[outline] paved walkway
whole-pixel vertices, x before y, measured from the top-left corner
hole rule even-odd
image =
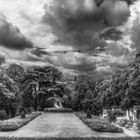
[[[44,113],[29,123],[18,130],[13,132],[0,132],[0,136],[17,137],[33,137],[37,138],[50,137],[60,137],[58,138],[65,137],[123,137],[128,135],[122,134],[103,133],[94,132],[87,126],[73,113]]]

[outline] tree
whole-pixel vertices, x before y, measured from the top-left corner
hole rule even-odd
[[[31,95],[30,98],[33,98],[34,103],[33,104],[35,110],[40,110],[44,107],[46,99],[50,97],[50,96],[54,96],[56,94],[60,96],[63,96],[60,94],[63,94],[64,90],[62,85],[57,82],[61,80],[61,74],[58,69],[55,68],[50,66],[47,66],[43,67],[34,67],[31,69],[25,72],[25,73],[21,78],[20,80],[21,84],[21,89],[23,92],[23,96],[21,97],[24,97],[23,100],[26,100],[26,97],[29,97],[24,95]],[[24,101],[23,104],[23,105],[27,107],[27,103],[26,105]],[[32,105],[32,104],[33,103],[29,104]]]
[[[15,81],[17,81],[23,74],[24,76],[24,70],[22,66],[16,64],[12,64],[7,68],[6,72],[7,70],[7,75]]]
[[[0,67],[4,62],[5,64],[5,57],[1,56],[0,57]]]
[[[95,88],[95,82],[91,79],[88,77],[84,75],[80,75],[77,79],[76,83],[75,84],[75,91],[74,100],[74,104],[73,108],[76,110],[85,110],[83,111],[87,112],[87,110],[85,106],[87,106],[87,103],[89,107],[87,108],[91,110],[91,107],[93,103],[94,98],[96,97]]]
[[[0,108],[6,110],[6,111],[8,115],[13,117],[14,116],[15,116],[17,108],[18,101],[17,100],[17,95],[19,90],[18,89],[17,85],[7,76],[3,76],[0,80]]]

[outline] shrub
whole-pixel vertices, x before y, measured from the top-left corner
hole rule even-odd
[[[7,114],[5,110],[0,110],[0,120],[8,119],[7,118]]]
[[[24,110],[21,114],[21,118],[26,118],[26,114]]]
[[[121,110],[115,110],[114,113],[116,116],[125,116],[126,114],[126,112]]]
[[[21,106],[18,107],[17,115],[21,115],[22,111],[23,113],[24,108]]]
[[[26,107],[26,113],[30,114],[31,113],[34,111],[32,107],[28,107],[27,109]]]
[[[130,128],[132,128],[133,124],[134,123],[130,121],[129,120],[125,126],[127,129]]]
[[[127,120],[126,119],[122,119],[118,121],[117,124],[122,127],[123,127],[127,124]]]
[[[79,112],[75,114],[88,126],[93,130],[98,132],[102,132],[117,133],[123,133],[123,132],[122,128],[120,128],[114,125],[108,121],[106,121],[102,119],[101,119],[97,116],[92,116],[92,117],[91,119],[87,119],[86,116],[86,114],[81,112],[81,113]]]
[[[136,125],[136,130],[137,128],[138,133],[140,133],[140,121],[138,121],[134,124]]]
[[[57,112],[58,113],[63,112],[64,113],[73,112],[73,110],[69,108],[46,108],[45,107],[44,112]]]
[[[115,122],[116,120],[116,116],[114,111],[109,111],[108,114],[108,118],[110,122]]]
[[[14,131],[21,127],[25,125],[34,119],[41,114],[39,113],[34,113],[29,115],[24,119],[19,118],[21,117],[16,117],[8,120],[2,121],[0,123],[0,131],[6,131],[4,132],[9,131]],[[14,140],[16,138],[12,139]]]
[[[53,108],[54,106],[54,102],[56,101],[52,100],[48,100],[46,103],[46,108]]]
[[[88,110],[86,116],[88,118],[92,118],[92,115],[90,110]]]
[[[82,105],[85,112],[86,110],[88,113],[89,109],[91,109],[91,100],[89,99],[84,99],[86,100],[82,101]]]

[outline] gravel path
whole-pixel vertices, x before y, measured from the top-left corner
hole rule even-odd
[[[0,138],[1,136],[16,137],[33,137],[37,138],[50,137],[59,137],[57,138],[66,137],[124,137],[128,135],[124,134],[120,134],[104,133],[100,133],[92,131],[89,127],[84,124],[74,113],[42,113],[42,115],[41,115],[29,123],[18,130],[13,132],[0,132]]]

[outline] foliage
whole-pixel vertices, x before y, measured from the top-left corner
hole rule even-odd
[[[9,117],[13,117],[17,114],[20,114],[25,108],[30,109],[28,108],[32,108],[35,110],[43,110],[43,108],[45,108],[46,99],[53,96],[57,95],[61,97],[67,92],[66,87],[61,81],[61,77],[62,75],[60,71],[56,68],[49,66],[37,67],[30,67],[30,68],[26,70],[21,66],[13,63],[7,67],[0,67],[0,108],[4,110],[6,110],[6,112]],[[6,62],[4,57],[0,57],[0,65],[1,65]],[[22,107],[22,110],[20,110],[20,107]]]
[[[0,122],[0,131],[14,131],[21,127],[25,125],[40,115],[40,113],[33,113],[35,114],[31,114],[29,115],[25,118],[16,117],[11,119]]]
[[[140,81],[140,63],[137,61],[136,61],[128,66],[126,69],[118,71],[114,74],[110,80],[109,84],[107,84],[105,90],[104,88],[102,103],[103,101],[103,105],[108,106],[120,106],[121,108],[128,109],[134,106],[135,105],[140,105],[140,85],[139,87]],[[108,83],[106,81],[105,79],[104,83]]]
[[[0,120],[4,120],[7,119],[7,114],[5,110],[0,110]]]
[[[21,118],[26,118],[26,114],[25,111],[22,111],[21,114]]]
[[[0,57],[0,66],[5,63],[6,59],[5,61],[5,57],[1,56]]]
[[[109,111],[108,114],[108,118],[110,122],[115,122],[116,120],[116,115],[114,111]]]
[[[61,72],[57,69],[53,67],[49,66],[46,66],[42,67],[33,67],[29,70],[25,72],[25,73],[20,79],[21,86],[20,88],[22,91],[22,104],[24,108],[27,107],[25,108],[33,107],[35,111],[36,110],[43,110],[44,107],[45,109],[46,104],[46,100],[50,97],[57,95],[61,97],[67,92],[66,89],[65,85],[61,81]]]
[[[18,81],[19,77],[21,77],[24,73],[24,68],[23,70],[22,66],[16,64],[12,64],[7,68],[6,72],[9,77],[15,81]]]
[[[6,110],[7,113],[9,117],[12,116],[12,117],[15,116],[18,102],[17,101],[18,87],[14,82],[13,80],[9,78],[6,74],[2,74],[0,81],[0,108]]]
[[[44,112],[49,112],[62,113],[68,113],[73,112],[73,110],[69,108],[46,108],[45,107]]]
[[[86,112],[88,111],[86,110],[91,110],[94,115],[99,115],[102,111],[104,106],[108,106],[112,107],[116,106],[125,110],[131,108],[135,105],[140,105],[140,62],[138,58],[136,58],[136,60],[128,66],[122,70],[119,70],[114,73],[111,77],[112,78],[103,79],[96,81],[95,81],[89,77],[84,75],[80,75],[80,76],[76,78],[76,81],[74,81],[74,86],[72,90],[71,89],[69,90],[70,94],[66,99],[67,105],[71,105],[72,106],[74,110],[82,110]]]
[[[126,123],[127,125],[128,120],[126,119],[122,119],[116,123],[118,124],[118,125],[122,127],[125,127]]]
[[[96,117],[92,116],[91,120],[90,118],[86,118],[86,114],[84,113],[76,113],[77,116],[87,125],[93,130],[99,132],[103,132],[118,133],[123,133],[123,130],[120,128],[114,125],[107,121],[103,120],[98,117]]]
[[[86,117],[88,118],[92,118],[92,115],[90,110],[88,110],[87,113]]]
[[[137,121],[136,124],[137,130],[140,135],[140,121]]]
[[[91,100],[92,98],[93,100],[96,95],[95,91],[94,93],[95,89],[95,84],[92,80],[85,76],[82,75],[77,78],[78,79],[75,84],[75,88],[74,103],[74,109],[77,110],[84,110],[86,112],[89,108],[90,110],[93,102]]]

